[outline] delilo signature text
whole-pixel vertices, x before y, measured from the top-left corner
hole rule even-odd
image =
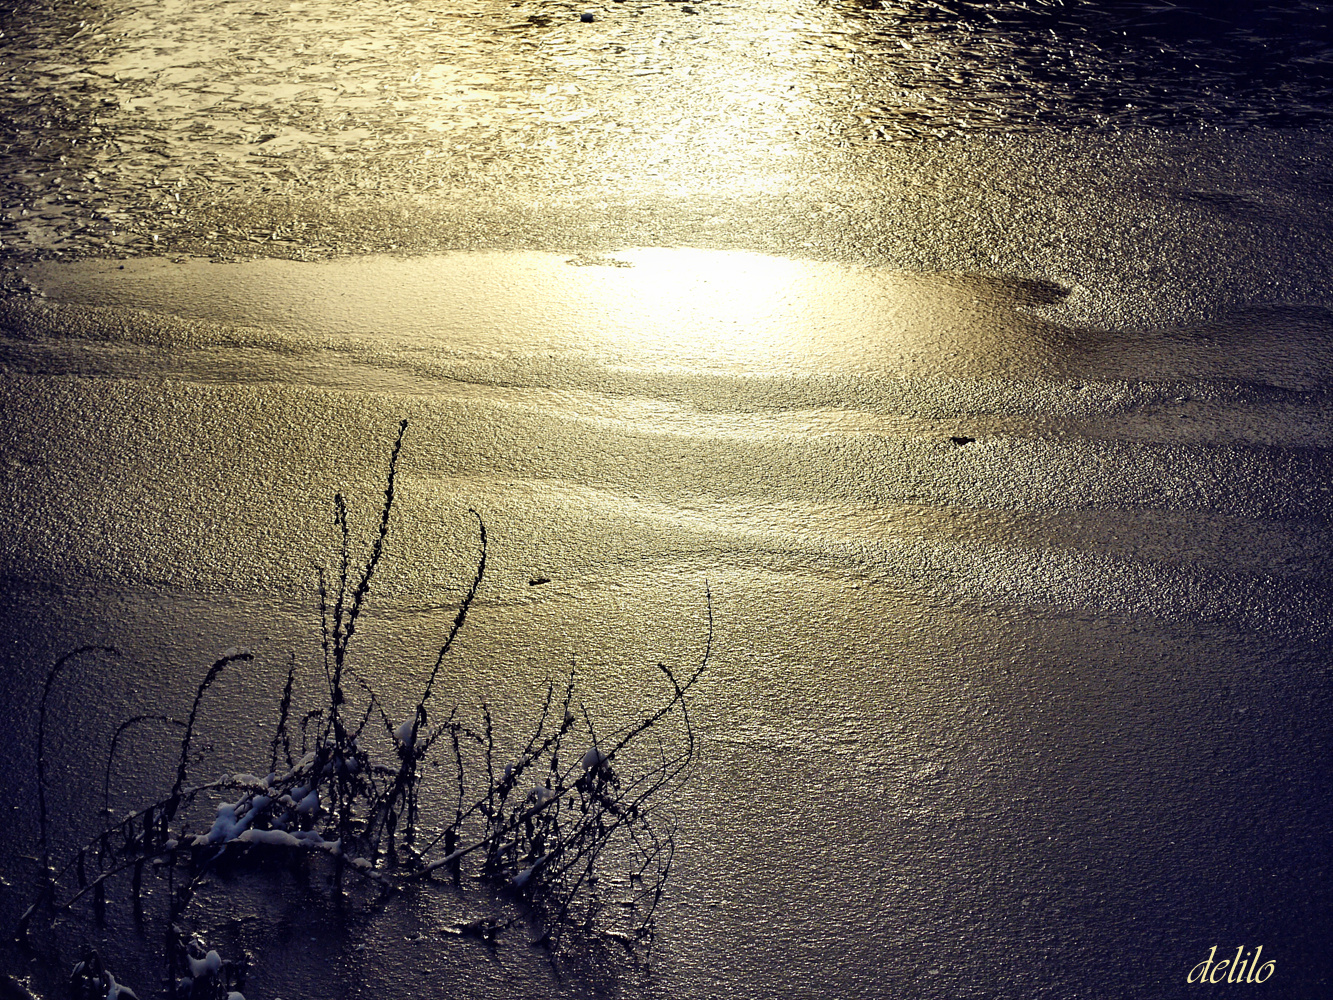
[[[1277,964],[1272,960],[1259,964],[1263,946],[1259,946],[1252,955],[1245,956],[1245,946],[1239,947],[1234,958],[1214,961],[1217,948],[1216,944],[1211,948],[1207,958],[1192,968],[1187,977],[1187,983],[1262,983],[1272,976]]]

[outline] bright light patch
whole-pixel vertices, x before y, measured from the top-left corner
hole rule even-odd
[[[342,352],[358,342],[436,363],[516,364],[522,359],[583,370],[727,372],[742,375],[907,371],[967,375],[1002,372],[1016,365],[1045,366],[1071,345],[1061,345],[1057,331],[1026,311],[1023,287],[994,280],[942,275],[915,275],[844,263],[804,261],[746,252],[661,248],[618,251],[600,255],[478,252],[415,258],[368,257],[309,264],[279,261],[227,264],[149,260],[33,265],[24,272],[49,295],[72,304],[131,307],[259,330],[293,330]]]

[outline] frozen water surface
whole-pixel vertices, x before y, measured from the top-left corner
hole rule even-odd
[[[546,679],[577,660],[589,702],[615,714],[646,704],[656,661],[690,662],[702,648],[704,586],[715,593],[716,661],[697,697],[700,769],[678,802],[680,852],[650,974],[609,964],[613,992],[704,994],[730,981],[766,996],[786,988],[878,996],[892,955],[901,988],[960,989],[976,940],[1046,963],[1011,972],[1034,991],[1072,989],[1108,935],[1139,958],[1122,982],[1170,978],[1209,933],[1296,939],[1321,910],[1305,876],[1322,840],[1323,752],[1312,728],[1327,699],[1327,452],[1328,324],[1310,307],[1131,335],[1060,317],[1068,290],[1053,283],[917,274],[736,252],[626,249],[596,267],[577,255],[493,253],[315,263],[97,262],[27,266],[22,273],[45,297],[12,303],[6,361],[5,570],[12,600],[10,677],[82,641],[111,641],[136,651],[133,668],[107,679],[97,712],[69,695],[63,709],[92,723],[187,703],[216,635],[244,643],[272,663],[218,684],[205,768],[262,767],[288,648],[317,661],[311,561],[328,561],[332,489],[348,492],[355,521],[368,531],[393,422],[409,419],[388,554],[360,643],[362,666],[401,719],[470,571],[477,508],[492,539],[487,581],[447,673],[442,702],[491,703],[506,726],[531,715]],[[409,995],[425,977],[472,976],[479,962],[538,996],[587,986],[550,979],[517,930],[494,958],[430,930],[484,913],[448,893],[391,908],[380,923],[318,933],[356,989]],[[241,927],[227,933],[255,956],[254,983],[283,983],[285,945],[264,965],[265,937]],[[1227,873],[1239,854],[1253,874],[1230,883],[1222,916],[1190,869]],[[259,928],[273,907],[245,901],[241,914]],[[1146,929],[1133,919],[1146,893],[1156,908]],[[427,928],[403,950],[417,906]],[[77,787],[57,796],[77,813]],[[1070,938],[1070,920],[1096,933]]]

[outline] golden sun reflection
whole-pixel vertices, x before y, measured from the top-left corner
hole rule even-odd
[[[1072,331],[1053,325],[1024,307],[1058,299],[1061,289],[977,277],[912,274],[843,263],[800,260],[739,251],[643,248],[596,256],[525,252],[470,252],[418,258],[370,257],[311,264],[277,261],[225,264],[152,260],[31,266],[26,274],[49,294],[76,305],[133,307],[249,328],[299,330],[303,336],[349,347],[354,343],[456,360],[546,359],[546,363],[590,363],[609,371],[691,371],[745,375],[824,375],[875,371],[970,376],[1051,369],[1077,349]]]
[[[1025,286],[966,276],[912,274],[832,262],[803,261],[747,252],[683,249],[641,249],[615,254],[613,260],[633,267],[587,267],[581,279],[580,305],[588,319],[583,337],[595,337],[596,350],[621,359],[624,366],[759,373],[810,373],[923,370],[958,375],[993,373],[1021,363],[1046,368],[1061,348],[1062,333],[1022,308],[1042,300]]]

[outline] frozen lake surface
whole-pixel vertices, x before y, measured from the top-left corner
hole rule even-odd
[[[227,644],[253,647],[264,663],[221,683],[204,770],[260,769],[289,649],[313,664],[318,641],[311,562],[328,563],[334,488],[368,533],[396,420],[408,419],[396,513],[360,650],[373,685],[407,701],[471,572],[475,508],[492,538],[488,576],[448,674],[442,703],[491,704],[515,726],[572,657],[594,707],[631,713],[652,700],[655,662],[692,663],[703,649],[705,587],[714,593],[716,658],[695,699],[701,745],[698,772],[674,805],[682,843],[650,976],[617,982],[632,995],[704,995],[739,984],[756,995],[958,994],[994,972],[996,953],[1021,993],[1064,996],[1106,982],[1175,984],[1218,937],[1262,944],[1286,967],[1319,969],[1323,902],[1310,870],[1328,831],[1320,718],[1327,705],[1327,453],[1309,446],[1328,426],[1328,328],[1309,310],[1270,310],[1196,328],[1114,334],[1069,318],[1068,289],[1028,282],[926,275],[733,252],[629,249],[604,258],[504,253],[306,263],[96,262],[32,266],[23,272],[47,297],[13,305],[5,348],[6,559],[9,700],[21,729],[38,692],[15,683],[75,644],[105,642],[133,651],[130,663],[61,697],[80,734],[62,748],[104,747],[111,723],[140,713],[183,712],[204,668]],[[345,991],[412,993],[416,977],[471,976],[478,961],[533,997],[587,985],[555,982],[520,937],[497,952],[431,935],[464,905],[452,898],[373,921],[342,949],[326,934]],[[252,983],[294,989],[263,957],[262,907],[249,908],[233,944],[254,952]]]

